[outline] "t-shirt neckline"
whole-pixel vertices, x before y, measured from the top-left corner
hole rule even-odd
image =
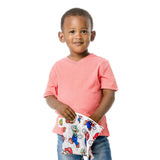
[[[68,57],[66,57],[66,60],[72,62],[70,63],[75,63],[75,64],[79,63],[93,55],[95,54],[92,53],[88,55],[77,61],[73,60]]]

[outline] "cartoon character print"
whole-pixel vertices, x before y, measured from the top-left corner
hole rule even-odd
[[[62,153],[65,154],[73,154],[72,148],[70,147],[67,148],[66,147]]]
[[[63,126],[63,119],[59,119],[59,126]]]
[[[91,160],[91,155],[89,155],[88,160]]]
[[[80,153],[82,154],[80,155],[85,155],[85,149],[81,149]]]
[[[66,130],[66,127],[63,127],[63,132],[67,131]]]
[[[66,123],[68,123],[72,124],[76,121],[74,120],[75,121],[70,121],[66,120]]]
[[[92,157],[93,153],[91,149],[91,146],[90,148],[90,152],[89,153],[88,160],[90,160],[94,157],[93,156]]]
[[[78,122],[81,123],[82,118],[83,117],[79,115],[78,118]]]
[[[99,133],[96,133],[93,138],[94,139],[96,139],[99,135]]]
[[[63,135],[63,143],[65,141],[65,137]]]
[[[85,144],[87,147],[87,142],[90,136],[90,135],[85,128],[83,129],[82,130],[83,134],[84,132],[85,138]]]
[[[59,123],[59,127],[63,127],[63,149],[62,153],[65,154],[71,154],[86,155],[88,156],[88,160],[92,160],[93,159],[93,155],[91,147],[96,138],[98,137],[101,131],[95,122],[89,118],[81,115],[79,114],[77,114],[77,116],[75,120],[71,122],[67,121],[65,120],[67,119],[63,119],[63,121],[60,120]]]
[[[88,129],[90,132],[92,128],[96,126],[95,125],[91,120],[85,120],[84,123],[85,126],[86,124]]]
[[[79,130],[78,130],[77,126],[73,126],[72,128],[73,134],[72,138],[69,138],[69,143],[71,144],[75,143],[77,149],[78,147],[79,149],[80,144],[79,146],[78,138],[78,134]]]

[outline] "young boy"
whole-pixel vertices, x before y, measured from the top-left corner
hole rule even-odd
[[[78,8],[73,8],[68,11],[62,16],[61,21],[61,31],[58,35],[60,40],[63,44],[65,41],[71,53],[66,57],[56,62],[51,70],[47,87],[44,96],[48,104],[51,108],[55,109],[58,114],[57,121],[53,131],[58,134],[58,144],[57,148],[59,160],[81,160],[84,158],[79,155],[68,154],[66,155],[60,153],[62,152],[63,134],[62,128],[58,127],[58,117],[64,117],[67,121],[72,122],[76,116],[76,112],[82,114],[91,118],[92,119],[104,128],[99,136],[93,144],[92,149],[95,160],[111,160],[111,156],[109,143],[107,137],[109,136],[109,132],[107,127],[106,118],[105,114],[107,113],[111,106],[114,101],[114,94],[117,89],[117,85],[109,63],[106,59],[100,57],[92,53],[92,54],[88,52],[88,47],[90,42],[94,40],[96,34],[93,30],[93,21],[91,15],[86,11],[82,9]]]

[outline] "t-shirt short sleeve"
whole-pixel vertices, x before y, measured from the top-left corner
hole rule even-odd
[[[109,62],[110,61],[104,60],[100,65],[99,72],[99,76],[101,85],[101,89],[109,89],[117,91],[118,89],[115,78],[110,65]]]
[[[49,76],[49,78],[45,93],[44,92],[44,96],[45,98],[50,95],[55,95],[53,96],[57,97],[58,87],[57,77],[56,72],[55,65],[54,65],[51,70]]]

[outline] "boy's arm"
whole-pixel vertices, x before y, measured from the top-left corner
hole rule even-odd
[[[97,109],[90,117],[92,119],[96,122],[98,123],[105,114],[105,112],[106,114],[112,105],[114,101],[115,97],[115,92],[114,90],[106,89],[102,89],[102,91],[103,97],[99,106]]]
[[[51,95],[50,95],[46,97],[47,104],[53,109],[55,109],[58,113],[69,121],[73,121],[75,119],[76,115],[74,111],[67,105],[57,100],[55,96]]]

